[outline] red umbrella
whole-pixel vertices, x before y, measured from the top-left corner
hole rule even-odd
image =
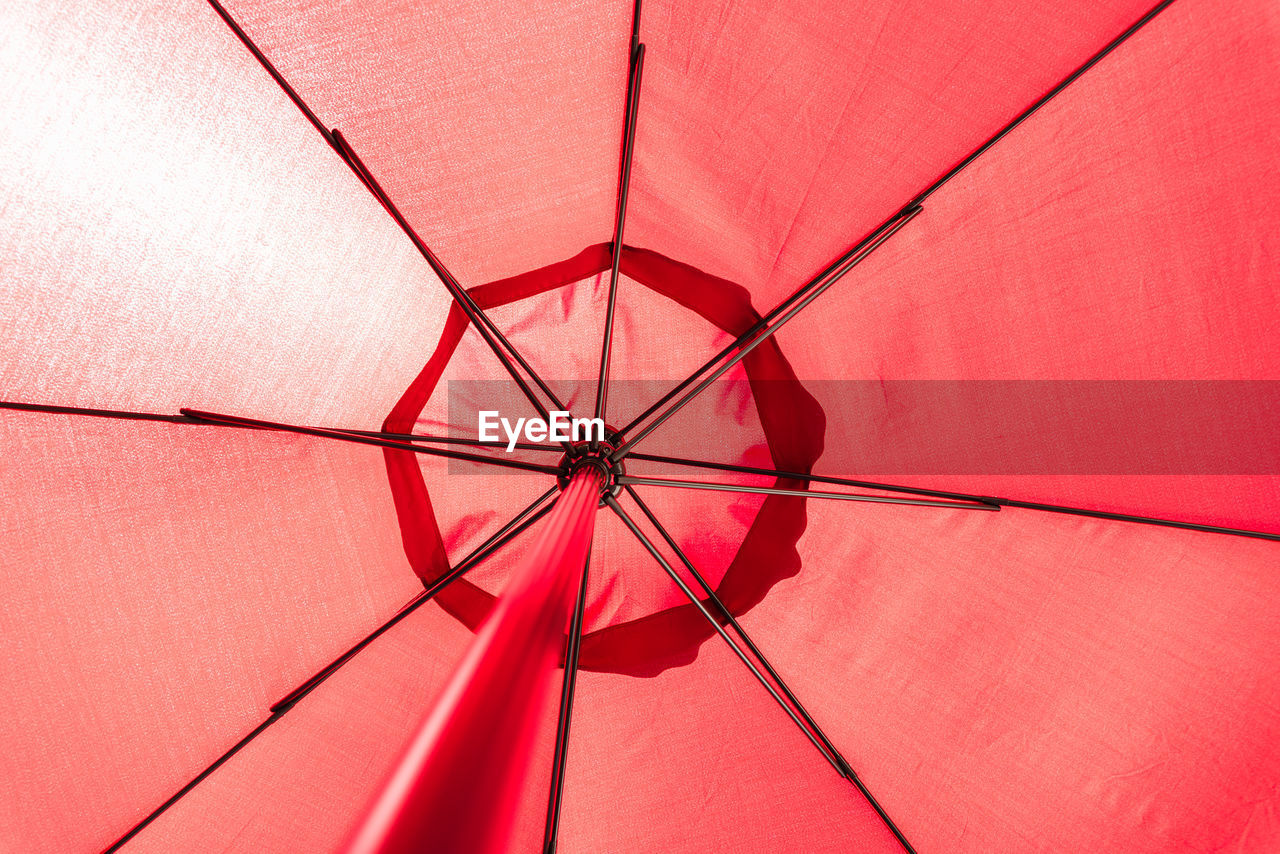
[[[19,851],[1273,851],[1280,847],[1280,602],[1276,272],[1280,18],[1265,1],[890,4],[488,3],[78,3],[18,0],[2,9],[4,342],[0,352],[4,570],[0,849]],[[560,411],[608,428],[559,441],[527,426]]]

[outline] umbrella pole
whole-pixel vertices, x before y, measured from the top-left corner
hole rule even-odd
[[[600,469],[584,464],[573,473],[538,535],[435,704],[418,726],[390,777],[368,808],[346,847],[347,854],[395,854],[430,850],[439,854],[498,854],[507,850],[541,724],[565,646],[565,635],[585,571],[602,483]]]

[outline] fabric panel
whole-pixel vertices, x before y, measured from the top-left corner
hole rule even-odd
[[[8,704],[8,722],[0,733],[0,799],[8,806],[0,830],[0,849],[37,852],[100,850],[171,795],[266,716],[266,710],[400,607],[421,587],[403,559],[393,509],[376,448],[256,430],[0,411],[6,462],[0,469],[1,592],[0,633],[7,647],[0,689]]]
[[[761,311],[767,310],[867,234],[1147,11],[1149,0],[1077,3],[937,0],[913,4],[744,2],[701,4],[666,1],[644,3],[640,36],[647,46],[626,241],[748,286]]]
[[[612,235],[631,25],[632,2],[556,1],[481,3],[470,0],[425,4],[396,0],[347,4],[304,3],[297,0],[233,0],[225,6],[327,126],[339,128],[419,234],[463,285],[468,287],[556,262]]]
[[[1280,844],[1275,816],[1280,745],[1280,580],[1276,542],[1011,509],[984,514],[905,507],[852,507],[810,501],[810,526],[799,547],[805,567],[741,621],[919,851],[985,852],[998,850],[1266,852]]]
[[[421,363],[423,342],[436,336],[449,301],[443,286],[382,209],[206,4],[153,0],[137,5],[17,1],[0,11],[0,106],[13,120],[0,135],[0,205],[6,225],[0,237],[0,327],[0,400],[174,413],[183,406],[296,422],[375,428]]]
[[[636,851],[691,852],[724,851],[759,854],[783,851],[901,854],[902,847],[851,783],[840,777],[718,638],[704,645],[695,663],[649,679],[581,672],[567,767],[559,851],[613,854]]]
[[[299,851],[336,852],[358,816],[358,806],[370,798],[393,768],[406,736],[444,684],[472,635],[434,606],[426,604],[368,646],[340,670],[125,846],[127,852],[219,851],[270,854]]]
[[[1274,397],[1263,385],[1229,381],[1280,379],[1280,301],[1275,288],[1280,220],[1274,189],[1280,185],[1280,162],[1274,154],[1280,95],[1272,84],[1280,58],[1280,18],[1273,4],[1179,0],[929,200],[924,212],[777,334],[782,348],[803,380],[1086,380],[1137,381],[1130,406],[1159,409],[1141,402],[1162,381],[1217,383],[1225,402],[1176,429],[1161,453],[1180,457],[1180,441],[1200,450],[1197,433],[1273,421]],[[1042,477],[997,470],[872,477],[868,479],[1238,528],[1280,533],[1280,478],[1266,474],[1232,477],[1225,471],[1171,476],[1154,460],[1148,475],[1124,467],[1157,452],[1141,445],[1117,459],[1111,476],[1079,474],[1069,468]],[[831,428],[895,441],[896,425],[927,422],[934,414],[894,398],[853,412],[838,396],[839,384],[806,383],[829,415],[844,414]],[[936,437],[939,457],[962,457],[965,446],[1026,429],[989,411],[959,421]],[[1050,423],[1042,436],[1046,446],[1089,440]],[[1056,404],[1028,382],[1026,399],[1035,419]],[[815,467],[821,473],[856,475],[833,451]],[[1111,438],[1111,418],[1093,425]],[[1165,406],[1184,395],[1171,386]]]

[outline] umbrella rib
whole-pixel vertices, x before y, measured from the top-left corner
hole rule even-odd
[[[855,493],[833,492],[696,481],[626,476],[617,477],[617,482],[626,486],[643,485],[682,489],[700,490],[843,500],[858,502],[935,507],[953,509],[967,509],[997,512],[1001,507],[990,502],[976,501],[947,501],[912,498],[902,498]]]
[[[824,745],[825,737],[819,739],[815,723],[813,731],[803,721],[735,641],[728,634],[723,627],[649,539],[640,529],[612,495],[605,493],[604,500],[607,504],[631,531],[698,610],[784,711],[831,765],[837,773],[853,782],[909,854],[915,854],[914,850],[869,791],[848,765],[833,748],[831,753]],[[634,491],[627,487],[635,499]]]
[[[1018,500],[999,497],[946,491],[788,471],[653,455],[637,452],[629,455],[636,459],[686,466],[763,475],[776,478],[788,478],[921,495],[1083,517],[1274,541],[1280,541],[1280,533],[1211,525],[1177,520]],[[203,420],[186,416],[132,411],[96,409],[55,405],[0,401],[0,409],[128,420],[155,421],[197,426],[210,426],[244,429],[243,425]],[[474,440],[369,431],[341,430],[335,432],[368,436],[373,438],[485,444]],[[550,446],[519,442],[518,449],[554,451]]]
[[[1161,0],[1141,17],[1065,77],[1043,95],[931,184],[914,198],[910,204],[920,204],[1013,130],[1034,114],[1076,80],[1141,29],[1171,4],[1174,0]]]
[[[857,787],[907,852],[915,853],[912,846],[824,732],[742,627],[736,618],[673,538],[635,491],[629,485],[626,489],[632,499],[704,591],[708,600],[714,604],[737,635],[753,654],[829,753],[838,763],[838,770]],[[687,596],[696,604],[698,600],[691,591],[682,586]]]
[[[742,345],[765,327],[770,320],[824,280],[877,235],[914,207],[918,206],[970,164],[1034,114],[1082,75],[1112,52],[1171,4],[1174,0],[1162,0],[1139,19],[1060,81],[1052,88],[1011,120],[913,198],[866,237],[815,277],[799,288],[750,328],[630,422],[619,433],[626,434],[652,415],[734,350]]]
[[[0,401],[0,409],[51,414],[72,415],[127,420],[157,421],[181,424],[200,424],[204,423],[184,415],[176,415],[136,411],[102,409],[6,401]]]
[[[554,486],[541,495],[505,525],[488,538],[452,570],[430,583],[424,582],[424,591],[419,594],[389,621],[270,707],[272,713],[286,710],[324,681],[379,635],[456,580],[507,542],[535,523],[549,512],[555,504],[549,500],[559,491],[559,486]]]
[[[896,214],[861,240],[758,320],[711,358],[620,429],[619,434],[626,434],[649,418],[721,361],[766,329],[768,324],[832,276],[837,278],[877,247],[894,231],[919,212],[908,207]]]
[[[808,284],[742,335],[722,353],[738,348],[736,353],[611,454],[611,459],[616,462],[628,455],[634,446],[751,353],[758,346],[771,338],[782,327],[899,230],[921,213],[922,207],[914,206],[905,210],[862,241],[816,277]],[[803,292],[785,311],[780,311]],[[631,425],[620,432],[625,434]],[[709,365],[718,360],[718,355]]]
[[[477,447],[505,449],[508,444],[504,441],[488,441],[458,437],[446,437],[420,434],[377,431],[349,430],[345,429],[342,432],[408,442],[420,442],[427,444],[463,445]],[[513,449],[561,453],[560,449],[551,445],[522,442],[516,442]]]
[[[479,546],[450,572],[428,585],[388,620],[280,701],[272,705],[268,717],[173,795],[104,850],[102,854],[113,854],[263,732],[279,720],[302,699],[365,648],[439,593],[444,588],[505,545],[548,513],[555,505],[547,500],[559,490],[554,486]]]
[[[590,559],[589,551],[566,644],[565,657],[565,669],[553,761],[552,776],[544,841],[544,854],[555,854],[558,838],[558,831],[571,718],[585,610]]]
[[[549,412],[541,400],[533,392],[504,352],[508,352],[555,406],[559,411],[567,411],[567,407],[503,334],[468,292],[442,263],[411,226],[339,130],[333,129],[332,134],[339,153],[407,236],[443,283],[527,398],[544,419],[549,419]],[[564,449],[572,451],[572,446],[565,441]]]
[[[179,424],[239,428],[243,425],[211,421],[188,416],[136,411],[97,409],[56,405],[0,401],[0,409],[45,413],[146,421],[158,421]],[[447,437],[419,434],[361,430],[345,428],[323,428],[342,433],[403,442],[420,442],[427,444],[462,445],[489,448],[505,448],[507,443],[500,441],[491,442],[461,437]],[[552,445],[519,442],[513,448],[523,450],[563,453]]]
[[[1143,524],[1210,533],[1225,534],[1265,540],[1280,541],[1280,534],[1173,520],[1096,510],[994,497],[982,499],[1006,507],[1031,510],[1107,520]]]
[[[218,0],[208,0],[211,6],[260,64],[325,140],[333,147],[334,143],[329,131],[299,95],[221,4]]]
[[[557,408],[563,411],[566,407],[514,347],[414,230],[339,130],[326,128],[243,29],[217,0],[208,0],[211,6],[271,77],[277,83],[362,183],[380,203],[421,254],[527,398],[544,419],[549,418],[549,412],[512,363],[508,355],[516,360]],[[566,441],[565,450],[572,450]]]
[[[746,665],[779,705],[839,774],[844,777],[844,771],[839,762],[801,720],[796,713],[725,630],[691,589],[612,495],[607,493],[602,497],[606,503],[637,538],[721,636],[741,661]]]
[[[1276,541],[1280,541],[1280,534],[1160,518],[1017,500],[999,497],[946,491],[774,469],[661,456],[634,452],[631,458],[675,465],[794,479],[927,496],[991,505],[994,509],[1006,507],[1125,522]]]
[[[612,244],[610,278],[599,371],[594,417],[604,419],[606,412],[612,338],[617,298],[617,289],[634,148],[638,106],[643,70],[645,46],[636,42],[634,27],[638,20],[638,15],[633,25],[632,45],[617,196],[615,224]]]
[[[340,429],[294,425],[184,408],[180,412],[197,421],[254,429],[260,429],[301,434],[409,451],[430,456],[434,456],[481,464],[536,472],[558,476],[564,473],[561,468],[502,457],[489,456],[439,448],[381,438],[369,435],[365,432],[353,432]]]
[[[876,482],[778,469],[665,456],[635,452],[630,455],[631,459],[662,463],[670,465],[758,475],[774,478],[790,479],[927,496],[952,500],[996,504],[998,500],[988,497],[915,487],[892,485]]]

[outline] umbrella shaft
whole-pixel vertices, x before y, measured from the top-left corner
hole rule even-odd
[[[601,486],[598,474],[588,467],[573,475],[535,541],[429,714],[422,720],[389,780],[367,811],[348,848],[349,854],[386,854],[427,851],[443,854],[486,854],[506,851],[534,750],[561,663],[566,632],[586,563]]]

